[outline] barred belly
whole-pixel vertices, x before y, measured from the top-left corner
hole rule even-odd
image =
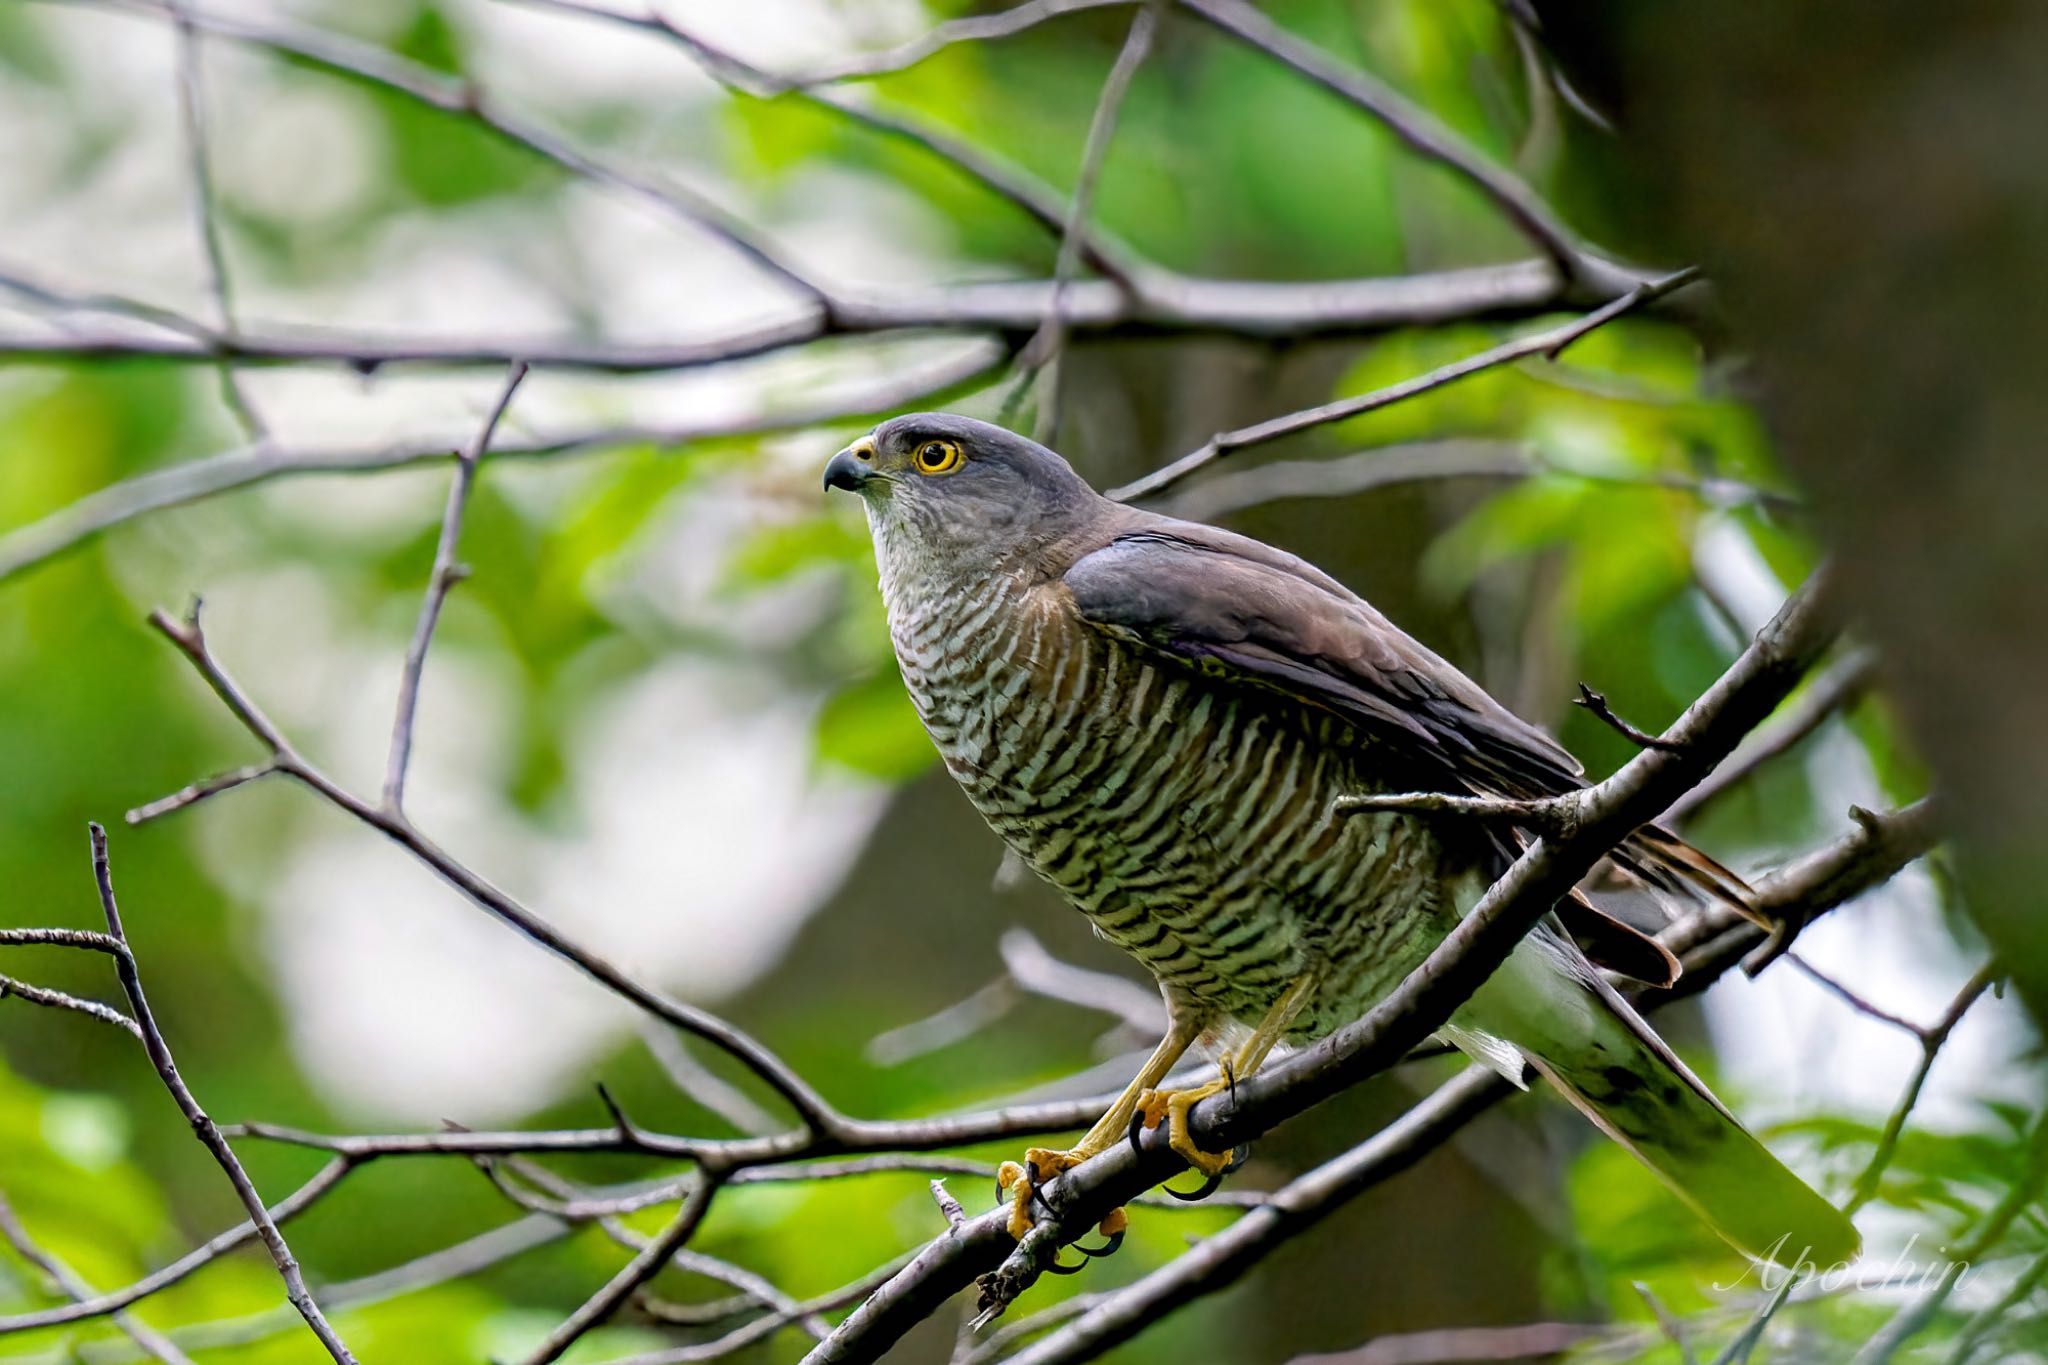
[[[1195,668],[1152,662],[1140,650],[1074,619],[1057,599],[1027,598],[1011,585],[994,580],[953,610],[927,615],[891,608],[892,631],[908,688],[946,766],[996,833],[1092,921],[1098,935],[1138,957],[1172,998],[1211,1017],[1256,1022],[1298,976],[1314,970],[1323,983],[1295,1026],[1296,1037],[1319,1036],[1364,1013],[1434,946],[1455,920],[1448,893],[1460,870],[1430,824],[1394,814],[1339,816],[1331,807],[1340,793],[1386,789],[1364,772],[1373,755],[1363,738],[1336,718],[1214,681]]]

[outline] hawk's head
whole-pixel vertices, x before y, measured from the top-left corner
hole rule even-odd
[[[1062,538],[1091,518],[1100,499],[1059,454],[1002,428],[962,416],[922,412],[894,418],[832,457],[824,471],[824,487],[855,492],[865,502],[880,554],[941,562],[949,568],[988,567]]]

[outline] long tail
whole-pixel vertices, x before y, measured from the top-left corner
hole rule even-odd
[[[1508,1040],[1586,1116],[1636,1157],[1729,1243],[1749,1255],[1792,1267],[1807,1259],[1823,1267],[1855,1258],[1862,1240],[1849,1219],[1791,1172],[1739,1123],[1638,1015],[1565,944],[1538,930],[1460,1013],[1452,1037],[1477,1032]]]

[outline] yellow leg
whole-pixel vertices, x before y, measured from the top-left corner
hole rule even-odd
[[[1188,1112],[1195,1104],[1226,1089],[1256,1071],[1308,1003],[1318,983],[1314,974],[1306,974],[1292,983],[1244,1043],[1221,1065],[1222,1074],[1217,1080],[1189,1090],[1165,1092],[1150,1089],[1140,1096],[1133,1112],[1142,1114],[1145,1128],[1155,1128],[1163,1118],[1169,1122],[1169,1147],[1210,1178],[1224,1173],[1232,1154],[1205,1152],[1195,1145],[1188,1129]]]
[[[1119,1097],[1073,1148],[1065,1150],[1033,1148],[1026,1152],[1024,1165],[1005,1161],[997,1171],[998,1187],[1013,1190],[1009,1232],[1020,1239],[1031,1226],[1030,1203],[1036,1188],[1125,1138],[1142,1096],[1150,1093],[1171,1071],[1202,1031],[1202,1021],[1175,1013],[1170,1020],[1168,1032]],[[1120,1209],[1104,1220],[1105,1225],[1120,1217]]]

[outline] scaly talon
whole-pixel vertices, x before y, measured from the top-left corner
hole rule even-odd
[[[1033,1224],[1032,1203],[1045,1204],[1039,1192],[1043,1186],[1095,1154],[1078,1147],[1067,1151],[1037,1148],[1027,1150],[1023,1163],[1006,1161],[999,1166],[996,1175],[998,1203],[1008,1199],[1011,1208],[1007,1229],[1014,1240],[1022,1240]],[[1104,1217],[1098,1228],[1107,1240],[1104,1246],[1093,1250],[1077,1247],[1086,1257],[1108,1256],[1120,1246],[1128,1222],[1120,1207]],[[1061,1273],[1070,1273],[1082,1267],[1061,1268]]]
[[[1193,1167],[1212,1179],[1218,1179],[1233,1168],[1233,1152],[1209,1153],[1196,1146],[1188,1129],[1188,1112],[1194,1104],[1230,1088],[1229,1080],[1219,1079],[1194,1089],[1168,1092],[1149,1090],[1139,1097],[1137,1116],[1144,1128],[1155,1128],[1163,1118],[1168,1123],[1169,1146]]]

